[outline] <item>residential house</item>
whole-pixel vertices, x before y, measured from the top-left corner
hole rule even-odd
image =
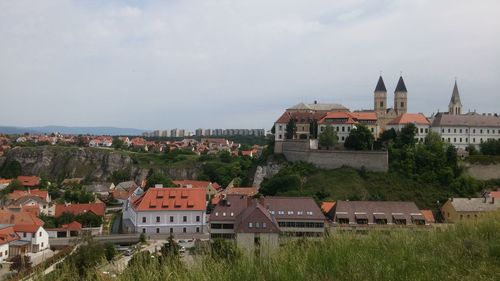
[[[4,224],[0,224],[0,264],[4,262],[9,256],[10,250],[9,252],[10,244],[12,243],[19,240],[21,238],[15,233],[13,225]]]
[[[26,208],[38,208],[40,213],[47,215],[53,215],[53,210],[50,205],[51,199],[49,194],[47,190],[33,189],[29,189],[27,190],[15,190],[9,194],[8,208],[14,210],[20,210]]]
[[[457,222],[466,219],[474,219],[482,215],[482,214],[500,209],[500,200],[494,197],[484,197],[482,198],[450,198],[445,202],[441,208],[441,213],[446,223],[447,222]]]
[[[138,198],[129,200],[124,204],[123,211],[123,223],[127,232],[138,232],[150,234],[203,233],[206,223],[205,212],[206,214],[206,190],[198,188],[167,188],[157,187],[150,188]]]
[[[117,185],[112,191],[112,195],[114,199],[118,200],[122,204],[126,202],[131,196],[139,196],[143,194],[143,191],[141,187],[137,185],[134,181],[128,181],[126,182],[122,182]]]
[[[12,180],[10,179],[6,179],[0,178],[0,190],[2,190],[9,186]]]
[[[0,224],[9,225],[13,225],[14,230],[20,239],[9,243],[9,255],[11,256],[30,253],[36,253],[49,248],[49,239],[48,234],[43,227],[44,222],[29,212],[15,212],[2,209],[4,210],[0,210]]]
[[[83,213],[90,212],[91,212],[98,216],[102,217],[105,215],[105,211],[106,207],[104,203],[100,202],[96,203],[76,204],[59,204],[55,205],[55,218],[59,217],[64,213],[70,213],[76,216]]]
[[[391,225],[394,226],[423,226],[428,225],[426,219],[414,202],[386,201],[337,201],[332,210],[328,213],[328,217],[333,220],[334,227],[347,227],[354,228]]]

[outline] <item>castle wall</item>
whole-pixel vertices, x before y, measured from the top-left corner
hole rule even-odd
[[[309,162],[323,169],[335,169],[344,166],[349,166],[358,169],[364,168],[369,171],[384,172],[388,172],[388,153],[385,151],[349,151],[327,150],[315,150],[309,149],[309,141],[293,140],[295,141],[287,141],[282,143],[282,152],[288,161],[294,162],[299,161]]]

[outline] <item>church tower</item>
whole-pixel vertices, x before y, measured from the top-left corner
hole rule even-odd
[[[460,115],[461,113],[462,106],[458,89],[456,79],[455,82],[453,90],[451,99],[449,105],[449,114],[454,115]]]
[[[402,114],[407,113],[407,90],[403,79],[401,75],[400,77],[396,87],[394,94],[394,109],[396,113],[398,116]]]
[[[387,105],[387,91],[382,76],[380,76],[377,83],[374,93],[374,111],[376,112],[377,116],[380,116],[386,113]]]

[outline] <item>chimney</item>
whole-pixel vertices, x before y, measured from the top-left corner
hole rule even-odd
[[[155,186],[153,187],[158,188],[163,188],[163,184],[155,184]]]

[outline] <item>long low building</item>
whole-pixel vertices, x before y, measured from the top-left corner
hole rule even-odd
[[[132,233],[136,232],[148,234],[157,234],[164,233],[168,234],[183,233],[203,233],[206,222],[206,202],[205,198],[206,190],[201,188],[169,188],[157,187],[155,188],[149,188],[144,194],[137,198],[132,197],[124,204],[123,211],[124,228],[126,232]]]
[[[488,197],[484,196],[486,197],[480,198],[449,198],[441,208],[441,212],[443,217],[446,222],[456,222],[467,219],[475,219],[487,212],[495,211],[500,209],[500,200],[492,196]]]
[[[386,201],[338,201],[330,211],[327,216],[333,220],[334,226],[339,227],[358,227],[381,226],[387,225],[400,226],[424,226],[429,224],[424,215],[419,209],[414,202]]]

